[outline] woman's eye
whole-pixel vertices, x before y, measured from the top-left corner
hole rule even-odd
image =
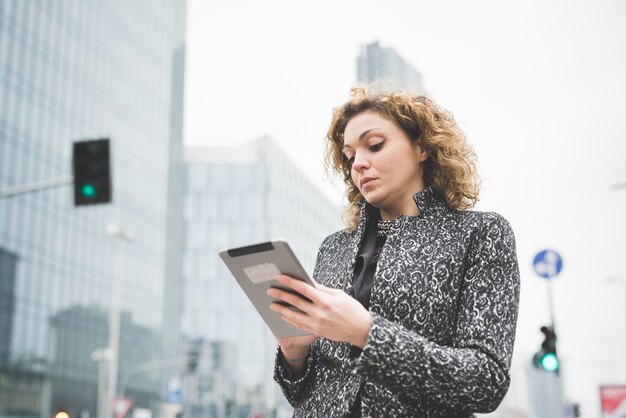
[[[355,157],[347,157],[346,155],[346,158],[349,164],[352,165],[354,163]]]
[[[369,150],[375,152],[380,150],[383,146],[383,141],[380,142],[376,144],[374,144],[369,147]]]

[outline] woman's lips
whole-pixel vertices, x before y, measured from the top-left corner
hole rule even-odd
[[[365,177],[360,180],[360,186],[361,188],[366,184],[376,179],[373,177]]]

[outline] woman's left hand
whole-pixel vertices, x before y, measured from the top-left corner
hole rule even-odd
[[[308,301],[298,296],[277,288],[272,288],[267,291],[268,295],[297,307],[302,313],[278,303],[272,303],[271,309],[281,314],[283,320],[307,332],[339,342],[347,342],[358,347],[363,348],[371,327],[372,321],[371,314],[356,300],[341,290],[329,288],[315,282],[315,287],[286,275],[280,275],[276,277],[280,284],[297,292],[311,300]]]

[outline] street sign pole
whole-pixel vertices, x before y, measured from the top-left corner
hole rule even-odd
[[[554,302],[552,288],[552,278],[559,274],[561,272],[563,265],[563,261],[560,255],[555,250],[543,250],[536,255],[533,261],[533,266],[536,273],[541,277],[548,280],[547,286],[548,300],[548,306],[550,318],[550,324],[553,330],[555,330]]]
[[[556,332],[553,287],[552,279],[562,271],[563,261],[560,255],[555,250],[544,250],[537,253],[533,260],[533,267],[537,275],[548,281],[547,288],[549,319],[549,329],[543,326],[541,330],[545,336],[545,340],[540,351],[534,357],[539,361],[531,371],[533,383],[538,388],[534,391],[533,404],[537,418],[564,418],[564,398],[565,392],[562,379],[560,362],[557,355],[556,344]],[[548,358],[556,362],[556,367],[552,368],[549,363],[544,363]]]
[[[555,330],[555,325],[554,306],[554,302],[552,288],[552,282],[550,279],[547,284],[548,302],[550,321],[550,325],[553,330]]]

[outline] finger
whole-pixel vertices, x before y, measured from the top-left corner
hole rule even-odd
[[[309,312],[312,307],[312,303],[309,301],[304,299],[298,295],[289,292],[278,288],[271,288],[266,291],[266,294],[269,296],[278,299],[282,301],[290,304],[305,312]]]
[[[331,288],[321,284],[317,284],[316,290],[320,291],[319,292],[335,296],[340,295],[346,294],[343,290],[334,288]]]
[[[320,284],[317,285],[317,290],[329,294],[335,294],[337,289],[327,287],[327,286]]]
[[[308,315],[301,313],[290,308],[273,303],[270,308],[280,314],[282,319],[287,322],[295,326],[308,332],[311,332],[307,329],[307,325],[309,321]]]
[[[326,293],[336,294],[337,293],[345,293],[343,290],[334,288],[328,287],[318,282],[313,278],[310,279],[313,283],[316,290],[324,290],[328,291]]]
[[[285,316],[281,316],[280,318],[284,321],[292,325],[297,328],[307,332],[312,332],[307,329],[301,324],[294,320]]]
[[[306,297],[315,303],[319,301],[319,294],[315,288],[307,283],[301,280],[296,279],[290,276],[280,274],[276,276],[277,281],[281,284],[294,290],[302,295]]]
[[[288,313],[294,310],[288,307],[277,302],[273,302],[270,306],[270,309],[275,312],[281,315],[281,316],[290,314]]]
[[[297,324],[289,318],[285,316],[281,316],[281,319],[286,322],[298,328],[299,328]]]
[[[293,317],[281,316],[281,319],[290,324],[296,327],[313,335],[315,334],[309,322],[307,317],[304,317],[304,319],[297,317]]]
[[[284,307],[285,309],[286,307],[278,303],[274,302],[270,304],[270,310],[271,310],[281,315],[282,315]]]

